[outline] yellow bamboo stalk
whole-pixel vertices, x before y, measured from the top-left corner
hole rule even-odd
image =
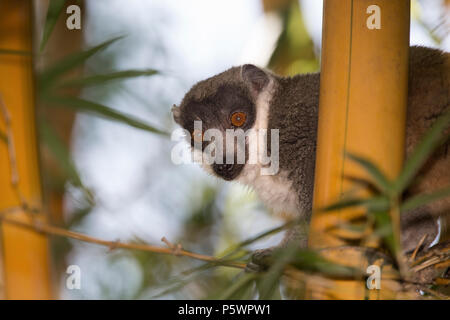
[[[5,124],[4,116],[0,117],[0,128],[1,132],[7,132],[10,127],[13,140],[14,148],[9,147],[4,141],[0,141],[0,210],[21,205],[24,201],[33,206],[41,206],[41,194],[37,151],[33,86],[32,56],[22,52],[32,52],[32,33],[31,29],[32,15],[31,1],[2,0],[0,4],[0,49],[21,51],[22,54],[4,52],[0,54],[0,93],[2,97],[4,108],[10,117],[10,126]],[[41,234],[12,225],[2,224],[1,231],[2,255],[0,259],[3,265],[3,276],[5,287],[5,295],[7,299],[51,299],[49,267],[49,251],[47,237]],[[30,222],[32,218],[24,212],[14,213],[17,219]],[[11,176],[17,167],[18,180],[16,186]],[[36,215],[33,219],[44,219],[40,215]],[[10,152],[15,149],[15,156]]]
[[[314,208],[321,208],[340,199],[343,193],[356,187],[349,177],[369,179],[360,167],[343,156],[344,150],[367,158],[376,164],[390,178],[396,177],[403,165],[407,94],[409,30],[410,4],[409,0],[380,0],[375,2],[370,0],[324,0],[321,79],[318,136],[314,196]],[[315,212],[312,217],[309,244],[312,248],[330,248],[348,244],[344,236],[333,231],[353,217],[361,216],[363,212],[356,210],[341,210],[331,213]],[[367,298],[364,281],[335,282],[333,298]],[[316,295],[311,293],[310,298],[331,298],[330,292],[323,292]],[[340,252],[333,257],[341,261],[353,255]],[[367,261],[346,261],[356,265],[365,266]],[[339,289],[346,288],[346,293],[339,296]],[[379,12],[379,30],[376,19]],[[377,243],[368,243],[369,246],[377,246]],[[369,295],[380,298],[371,291]]]

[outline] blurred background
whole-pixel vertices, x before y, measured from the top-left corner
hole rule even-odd
[[[181,243],[184,249],[208,255],[219,255],[230,246],[283,223],[281,219],[271,215],[251,191],[237,184],[222,182],[209,176],[194,164],[174,165],[171,160],[171,150],[176,143],[169,135],[176,127],[169,111],[173,104],[179,104],[184,94],[195,83],[237,65],[251,63],[268,68],[284,75],[319,71],[322,21],[322,0],[234,0],[222,1],[200,0],[181,1],[173,0],[86,0],[67,2],[58,18],[45,46],[35,60],[41,165],[45,202],[53,224],[103,239],[163,245],[160,240],[163,236],[173,243]],[[188,258],[108,248],[64,238],[51,237],[52,265],[56,295],[63,299],[186,299],[217,298],[234,280],[240,271],[225,267],[201,268],[202,263]],[[449,23],[449,0],[412,0],[411,43],[450,50]],[[65,74],[56,81],[50,72],[68,56],[88,50],[116,37],[120,38],[102,47],[81,64],[66,64]],[[49,1],[34,1],[34,42],[38,48],[45,33]],[[65,25],[67,15],[64,9],[71,4],[80,5],[82,16],[81,30],[68,30]],[[81,272],[81,290],[67,290],[66,285],[67,265],[79,265]],[[276,234],[250,245],[247,249],[251,250],[277,244],[283,234]],[[95,77],[123,71],[128,72],[126,76]],[[169,134],[154,133],[155,128]]]

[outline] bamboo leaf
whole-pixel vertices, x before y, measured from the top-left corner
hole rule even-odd
[[[59,16],[63,9],[65,4],[65,0],[50,0],[49,6],[47,12],[44,28],[43,35],[40,46],[40,51],[42,52],[55,26]]]
[[[200,270],[200,271],[194,274],[189,274],[189,276],[181,277],[177,276],[170,279],[160,284],[156,284],[152,286],[152,290],[156,291],[159,289],[161,290],[149,296],[150,299],[157,299],[165,296],[169,294],[179,292],[187,285],[195,281],[205,277],[204,270]]]
[[[71,158],[70,153],[62,141],[48,123],[41,119],[39,127],[39,132],[42,140],[52,153],[58,161],[59,166],[63,169],[69,180],[75,187],[77,187],[83,191],[90,205],[94,205],[94,197],[92,193],[83,183],[81,179],[77,169]]]
[[[242,248],[257,241],[261,239],[280,232],[285,230],[296,225],[297,223],[298,225],[300,221],[293,220],[286,223],[280,226],[269,229],[260,233],[253,237],[247,239],[229,247],[222,252],[218,256],[222,258],[229,257],[234,254]]]
[[[13,55],[26,56],[30,56],[33,54],[29,51],[22,50],[4,49],[0,49],[0,54],[7,55]]]
[[[252,283],[258,276],[257,274],[253,274],[246,273],[242,274],[239,280],[232,282],[231,286],[227,288],[219,298],[219,300],[228,300],[236,297],[237,293],[240,291],[244,290],[249,287],[248,286],[252,285]]]
[[[376,228],[374,231],[375,234],[381,236],[388,247],[391,253],[395,256],[397,251],[397,247],[392,226],[390,215],[387,211],[382,212],[378,212],[374,214],[375,218]]]
[[[75,97],[71,97],[53,96],[51,97],[47,96],[46,99],[50,102],[61,106],[75,109],[81,111],[86,112],[109,119],[126,124],[133,127],[150,132],[166,136],[170,135],[168,133],[162,130],[156,128],[146,123],[145,122],[130,115],[127,115],[121,112],[100,104],[86,100]]]
[[[280,280],[280,279],[282,275],[280,273],[277,280],[274,284],[275,284],[271,289],[270,291],[266,291],[264,287],[264,282],[266,281],[266,277],[262,277],[256,280],[256,288],[259,295],[258,298],[260,300],[280,300],[282,299],[280,289],[281,286],[276,282]]]
[[[360,224],[344,223],[340,223],[339,226],[341,229],[357,234],[363,234],[367,229],[367,224]]]
[[[106,41],[90,49],[72,54],[68,56],[61,60],[42,72],[39,76],[39,85],[41,90],[45,90],[47,88],[52,84],[54,80],[66,72],[83,63],[89,58],[98,52],[106,48],[116,41],[123,37],[117,37]]]
[[[450,186],[445,188],[444,188],[429,194],[420,194],[412,197],[406,200],[401,206],[401,212],[404,212],[420,207],[437,200],[448,197],[450,196]]]
[[[325,207],[320,210],[326,212],[338,210],[350,207],[359,206],[364,204],[365,199],[359,198],[347,198],[349,199],[344,199],[334,203]]]
[[[259,299],[268,299],[273,296],[275,292],[278,287],[280,279],[287,264],[292,261],[298,250],[295,246],[290,246],[285,248],[274,250],[271,257],[268,258],[271,263],[271,267],[265,274],[262,278],[258,285]]]
[[[39,126],[39,130],[40,136],[42,140],[52,153],[57,159],[59,164],[65,172],[70,180],[77,186],[81,186],[81,179],[78,174],[72,161],[69,152],[62,141],[57,135],[47,122],[41,120]]]
[[[133,78],[143,76],[151,76],[159,73],[158,71],[151,69],[145,70],[130,70],[122,71],[106,74],[97,75],[89,76],[81,78],[67,80],[57,86],[62,87],[81,87],[97,85],[102,85],[110,81],[118,80],[122,79]]]
[[[387,210],[389,207],[389,203],[388,199],[384,196],[377,196],[370,198],[352,198],[344,199],[328,206],[322,209],[322,211],[333,211],[350,207],[358,206],[362,206],[366,207],[368,211],[378,211]]]
[[[432,127],[425,135],[406,162],[400,175],[394,184],[395,190],[398,194],[402,193],[409,185],[422,166],[433,152],[440,144],[448,139],[450,135],[443,135],[443,132],[447,129],[450,124],[450,110],[449,110],[436,120]]]
[[[314,251],[306,249],[297,249],[297,251],[293,258],[290,262],[290,266],[291,265],[298,269],[303,271],[316,272],[320,273],[323,275],[332,277],[343,278],[351,277],[359,273],[356,269],[345,266],[340,265],[330,261],[324,258],[318,253]]]
[[[86,217],[90,214],[92,210],[92,206],[86,206],[88,207],[81,208],[77,210],[70,214],[70,217],[66,223],[66,227],[69,229],[72,229],[80,224],[83,220]]]
[[[353,161],[357,163],[365,169],[367,173],[371,176],[374,181],[375,185],[379,188],[379,190],[386,194],[390,194],[392,187],[391,183],[378,167],[370,161],[364,158],[350,153],[346,153],[346,156],[350,158]]]

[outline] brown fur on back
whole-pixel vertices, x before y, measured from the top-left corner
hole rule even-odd
[[[437,118],[449,109],[450,97],[450,54],[438,50],[422,47],[412,47],[410,51],[410,64],[409,87],[406,132],[406,154],[408,159],[414,149]],[[449,138],[445,143],[438,149],[424,166],[420,172],[418,181],[409,189],[409,194],[430,193],[435,190],[450,186],[450,161]],[[443,213],[443,233],[441,238],[448,239],[450,230],[450,198],[448,198],[433,203],[425,209],[435,217]],[[450,130],[448,129],[446,133],[448,138]],[[416,219],[412,214],[410,220]]]

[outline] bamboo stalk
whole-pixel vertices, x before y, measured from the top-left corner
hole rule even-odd
[[[17,54],[0,55],[0,93],[2,97],[2,111],[0,119],[0,130],[7,133],[7,142],[0,142],[0,210],[28,203],[37,206],[41,206],[41,191],[37,152],[33,83],[33,73],[31,55]],[[46,235],[36,233],[13,225],[1,224],[1,234],[2,254],[0,258],[3,268],[4,296],[8,299],[51,299],[49,267],[49,254],[48,241]],[[31,30],[32,14],[32,1],[24,1],[6,0],[0,2],[0,29],[2,33],[0,40],[0,48],[20,52],[32,52],[32,34]],[[15,215],[19,221],[27,221],[31,218],[29,214],[23,211]],[[40,214],[32,217],[32,219],[45,219],[44,215]]]
[[[314,208],[322,208],[340,199],[342,193],[355,187],[354,183],[349,177],[368,180],[367,174],[359,167],[344,157],[344,151],[362,156],[374,163],[390,178],[396,177],[403,165],[407,94],[409,30],[410,4],[408,0],[381,0],[376,2],[365,0],[324,0],[324,9],[320,100],[314,198]],[[312,248],[336,247],[348,244],[348,240],[336,236],[330,230],[338,228],[340,224],[348,224],[350,219],[362,216],[365,212],[355,209],[326,213],[317,211],[313,214],[310,233],[309,244]],[[368,295],[374,298],[383,297],[374,291],[366,292],[365,281],[339,282],[330,294],[315,294],[311,290],[309,298],[326,298],[330,296],[337,298],[363,299]],[[350,294],[340,296],[338,288],[352,287]],[[345,260],[352,253],[335,255],[335,260]],[[376,247],[380,244],[373,241],[365,245]],[[365,265],[368,261],[352,261],[358,265]],[[369,189],[364,189],[361,194],[366,195],[370,193]],[[378,29],[376,20],[378,12],[380,20]],[[394,225],[399,222],[395,218]]]

